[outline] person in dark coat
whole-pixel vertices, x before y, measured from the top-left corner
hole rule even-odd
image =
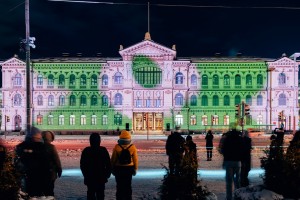
[[[184,167],[188,170],[192,172],[190,172],[195,178],[196,180],[197,176],[198,162],[197,155],[197,146],[193,141],[192,136],[188,135],[186,138],[186,141],[184,147],[185,154],[184,155]]]
[[[59,177],[61,177],[62,172],[62,168],[61,163],[56,147],[52,144],[51,144],[54,140],[54,133],[50,131],[43,131],[42,134],[46,151],[46,157],[48,164],[48,171],[45,182],[44,194],[47,198],[47,196],[54,197],[54,188],[55,180]]]
[[[252,140],[249,136],[248,132],[246,130],[243,136],[243,153],[241,163],[241,186],[244,187],[248,186],[249,185],[249,181],[248,176],[249,172],[251,169],[251,156],[252,144]]]
[[[174,174],[179,175],[181,170],[182,161],[183,157],[185,140],[180,134],[180,131],[178,127],[172,134],[168,136],[166,143],[166,153],[169,157],[169,166],[170,174]]]
[[[227,133],[223,143],[222,150],[223,155],[224,159],[223,166],[225,168],[226,172],[226,200],[231,200],[232,198],[232,188],[234,182],[234,188],[237,189],[240,187],[240,172],[242,156],[243,146],[243,140],[241,136],[240,137],[240,132],[235,129],[233,129]]]
[[[3,143],[2,139],[0,137],[0,174],[3,169],[6,157],[6,148],[4,144]]]
[[[82,152],[80,162],[80,168],[82,172],[84,179],[84,183],[87,187],[87,200],[104,200],[105,195],[104,192],[105,188],[105,184],[108,180],[111,174],[111,168],[110,157],[108,152],[106,148],[100,145],[101,141],[100,135],[97,133],[92,133],[90,136],[90,146],[85,148]]]
[[[16,146],[16,153],[18,162],[17,163],[17,168],[24,174],[25,188],[25,192],[27,192],[30,197],[39,197],[44,196],[43,189],[44,183],[46,178],[47,170],[46,152],[44,143],[43,143],[41,131],[33,125],[30,129],[30,133],[26,135],[25,140]]]
[[[214,137],[211,130],[209,130],[205,138],[206,142],[207,157],[207,161],[211,161],[212,159],[213,142],[213,139]]]

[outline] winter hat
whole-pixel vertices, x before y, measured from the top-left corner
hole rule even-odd
[[[131,139],[131,135],[129,131],[123,130],[122,130],[120,135],[119,136],[120,139],[129,139],[130,140]]]
[[[55,137],[53,132],[51,131],[44,131],[42,132],[43,140],[49,142],[50,142],[54,141],[54,137]]]
[[[30,128],[30,132],[26,135],[26,139],[27,139],[31,140],[35,138],[36,139],[42,139],[41,132],[41,130],[33,126],[28,127]]]

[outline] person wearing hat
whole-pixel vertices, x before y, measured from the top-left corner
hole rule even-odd
[[[56,147],[52,144],[51,144],[54,140],[54,133],[51,131],[43,131],[42,134],[46,151],[46,157],[48,170],[47,171],[45,183],[44,188],[44,195],[50,198],[52,196],[54,200],[54,187],[55,181],[57,177],[61,177],[62,172],[62,168],[61,163]]]
[[[132,198],[132,189],[131,185],[132,181],[132,176],[135,176],[137,172],[138,168],[138,158],[137,149],[135,145],[131,143],[131,135],[129,131],[123,130],[122,130],[119,136],[119,138],[118,142],[114,147],[111,159],[112,168],[112,172],[115,177],[116,183],[116,199],[119,200],[131,200]],[[128,162],[123,161],[122,157],[123,159],[126,150],[129,155],[130,155]]]

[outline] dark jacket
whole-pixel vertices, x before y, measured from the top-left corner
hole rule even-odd
[[[58,175],[60,177],[62,172],[62,168],[60,159],[57,151],[55,146],[50,143],[46,143],[45,141],[46,156],[47,155],[48,166],[49,174],[48,172],[49,177],[47,177],[51,180],[53,180],[57,179]]]
[[[111,168],[110,157],[108,152],[106,148],[101,146],[90,146],[92,147],[87,147],[83,150],[80,161],[80,166],[82,173],[84,177],[84,181],[85,185],[93,185],[102,184],[106,183],[111,174]]]
[[[238,131],[234,130],[231,131],[227,133],[223,143],[222,150],[222,152],[224,157],[224,161],[241,161],[243,152],[243,140]]]
[[[211,134],[207,134],[205,138],[206,142],[206,147],[213,147],[213,140],[214,136]]]
[[[184,146],[185,140],[180,134],[179,132],[175,132],[170,135],[169,135],[167,140],[166,143],[166,153],[167,155],[178,154],[183,154],[184,150]]]

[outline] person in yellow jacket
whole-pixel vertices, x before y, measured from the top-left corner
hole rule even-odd
[[[131,136],[130,131],[122,130],[119,136],[119,139],[113,150],[112,156],[111,158],[112,172],[115,177],[116,183],[116,200],[132,200],[132,185],[131,187],[132,180],[132,176],[136,175],[138,168],[138,160],[137,149],[135,145],[131,143]]]

